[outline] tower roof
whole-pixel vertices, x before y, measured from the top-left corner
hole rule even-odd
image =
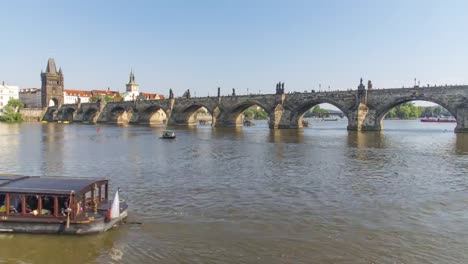
[[[130,75],[130,79],[129,84],[136,84],[135,81],[135,77],[133,71],[134,70],[131,70]]]
[[[55,61],[53,58],[49,58],[48,61],[46,69],[46,73],[51,73],[56,74],[57,72]]]

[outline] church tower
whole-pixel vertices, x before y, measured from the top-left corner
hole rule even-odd
[[[139,93],[139,86],[135,81],[135,77],[133,71],[134,70],[131,70],[129,83],[127,84],[126,85],[126,92],[138,95]]]
[[[61,68],[57,71],[55,61],[53,58],[49,58],[45,72],[41,72],[41,95],[42,107],[54,106],[58,106],[64,104],[64,81],[63,74]]]

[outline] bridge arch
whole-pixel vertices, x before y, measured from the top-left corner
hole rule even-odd
[[[247,123],[248,125],[253,124],[251,119],[254,117],[244,116],[243,113],[250,108],[256,106],[262,109],[266,114],[268,120],[271,114],[274,110],[270,109],[263,104],[256,100],[247,100],[233,106],[230,110],[224,110],[228,112],[223,113],[224,121],[225,124],[229,124],[232,126],[242,126]]]
[[[198,111],[203,108],[205,108],[210,116],[213,117],[213,110],[211,109],[206,105],[202,103],[195,103],[185,107],[182,111],[182,117],[185,119],[181,121],[184,122],[182,123],[189,125],[196,125],[197,123]]]
[[[98,111],[96,108],[90,108],[84,113],[83,117],[83,121],[86,122],[94,122],[96,116]]]
[[[305,114],[308,110],[321,104],[329,104],[339,109],[343,114],[349,121],[349,111],[342,105],[332,100],[330,100],[322,98],[318,99],[307,101],[299,106],[296,111],[296,113],[293,117],[291,122],[292,124],[296,124],[299,128],[303,127],[303,118]]]
[[[158,125],[162,125],[166,123],[168,114],[164,108],[158,105],[151,105],[139,111],[138,122],[142,124]]]
[[[129,117],[127,112],[125,108],[120,106],[116,106],[109,112],[110,116],[109,115],[108,122],[111,123],[118,123],[116,124],[128,123],[129,121]]]
[[[76,109],[69,107],[68,107],[62,110],[62,121],[73,121],[74,115],[74,114],[76,111]]]
[[[385,116],[394,108],[398,106],[409,102],[416,101],[424,101],[434,103],[444,108],[457,120],[457,124],[460,122],[455,109],[453,109],[446,103],[442,100],[435,98],[428,97],[424,96],[414,96],[410,97],[402,97],[393,99],[393,100],[377,109],[375,115],[376,124],[382,129]]]

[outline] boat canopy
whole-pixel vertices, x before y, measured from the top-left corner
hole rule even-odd
[[[95,184],[101,185],[108,182],[108,180],[103,178],[89,178],[45,177],[33,176],[11,175],[4,175],[0,175],[0,192],[10,193],[35,194],[61,194],[68,195],[72,192],[79,194],[88,191]]]

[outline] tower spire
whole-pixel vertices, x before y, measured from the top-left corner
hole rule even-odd
[[[54,74],[57,73],[56,65],[55,64],[55,60],[53,58],[49,58],[48,61],[46,69],[46,73],[50,73]]]
[[[129,84],[135,84],[135,77],[133,71],[133,69],[131,69],[130,75],[130,79]]]

